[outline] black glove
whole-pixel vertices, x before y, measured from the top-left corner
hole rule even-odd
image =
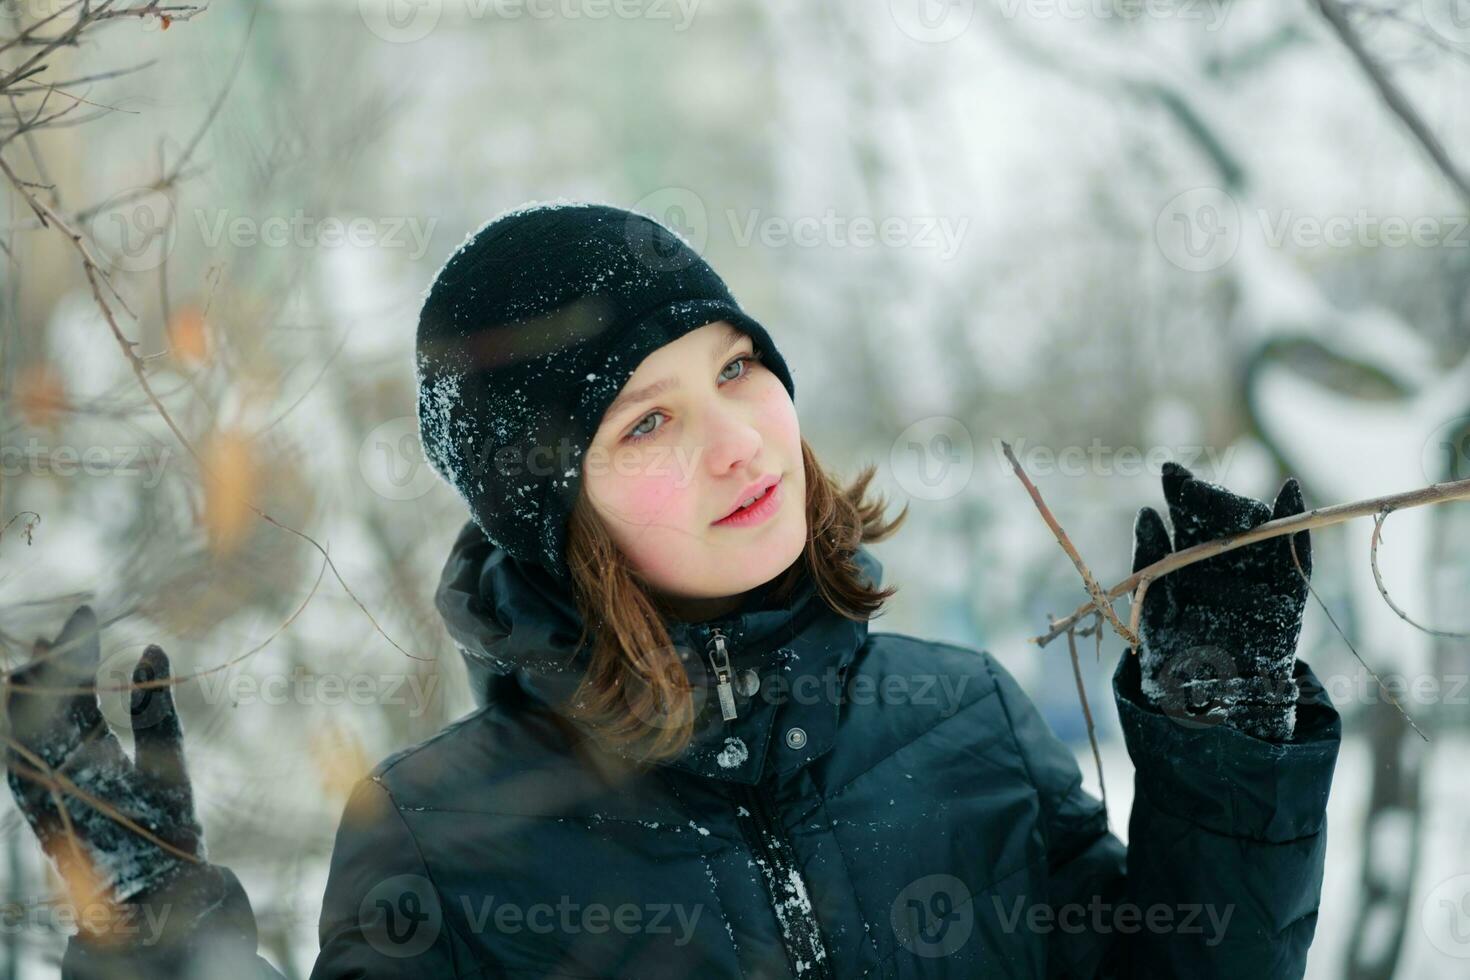
[[[1311,575],[1310,532],[1303,530],[1216,555],[1166,575],[1150,584],[1141,613],[1141,689],[1157,707],[1181,722],[1203,726],[1222,722],[1262,739],[1285,742],[1293,735],[1299,690],[1294,680],[1295,654],[1308,588],[1291,557],[1291,540],[1303,573]],[[1138,571],[1176,551],[1305,510],[1297,479],[1286,480],[1272,507],[1195,477],[1185,468],[1170,461],[1163,466],[1163,489],[1175,535],[1172,545],[1160,515],[1150,507],[1141,508],[1136,518],[1132,571]]]
[[[100,659],[99,626],[93,611],[84,604],[73,613],[53,643],[37,638],[32,662],[11,675],[5,703],[12,743],[7,745],[7,778],[13,795],[45,851],[67,883],[70,901],[90,906],[79,911],[81,949],[68,950],[68,962],[80,964],[94,957],[155,945],[182,951],[204,916],[219,909],[238,881],[224,869],[208,864],[184,760],[181,729],[169,686],[131,691],[130,710],[136,759],[129,759],[101,713],[94,688]],[[179,850],[198,859],[193,862],[172,854],[106,815],[65,788],[59,789],[75,838],[68,833],[43,769],[27,753]],[[168,659],[162,648],[148,646],[132,675],[135,685],[171,676]],[[253,915],[247,926],[234,915],[230,930],[255,948]],[[87,688],[86,692],[27,692],[27,688]],[[114,913],[105,920],[101,913],[111,906]]]

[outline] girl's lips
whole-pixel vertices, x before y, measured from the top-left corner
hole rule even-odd
[[[783,494],[784,476],[776,482],[764,496],[748,508],[736,512],[716,522],[712,526],[723,527],[748,526],[762,523],[774,515],[781,505]]]

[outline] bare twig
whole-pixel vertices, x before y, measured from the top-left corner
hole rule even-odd
[[[1386,508],[1374,516],[1375,526],[1370,545],[1370,563],[1375,583],[1381,595],[1390,608],[1404,621],[1426,633],[1437,636],[1451,638],[1470,638],[1470,632],[1444,630],[1427,627],[1413,619],[1396,604],[1389,594],[1383,581],[1378,564],[1377,555],[1381,534],[1382,524],[1393,508]]]
[[[1450,157],[1438,139],[1413,106],[1367,51],[1347,15],[1337,0],[1315,0],[1319,10],[1357,62],[1382,99],[1400,119],[1426,151],[1438,169],[1454,186],[1466,201],[1470,203],[1470,181]]]
[[[29,43],[37,31],[78,6],[84,0],[67,0],[52,13],[21,30],[16,36],[0,44],[0,54],[13,47]]]
[[[1384,509],[1395,510],[1470,498],[1470,479],[1433,484],[1420,489],[1353,502],[1313,509],[1300,514],[1268,521],[1249,530],[1201,543],[1173,553],[1120,581],[1104,593],[1106,599],[1113,600],[1135,591],[1135,615],[1129,618],[1136,623],[1136,614],[1147,581],[1151,582],[1171,572],[1201,560],[1280,535],[1338,524],[1359,517],[1371,516]],[[1057,636],[1071,628],[1099,605],[1096,600],[1085,603],[1064,619],[1053,621],[1047,633],[1031,638],[1031,642],[1043,647]],[[1117,630],[1131,645],[1135,645],[1136,629]]]
[[[312,587],[293,613],[288,617],[259,644],[224,662],[192,674],[178,675],[139,683],[131,682],[125,685],[107,686],[92,685],[48,686],[29,684],[23,685],[20,689],[27,693],[64,694],[82,694],[100,692],[125,692],[175,686],[229,669],[263,649],[281,634],[304,610],[315,595],[327,566],[325,560]],[[17,667],[0,672],[0,697],[8,697],[12,686],[10,679],[14,674],[65,652],[73,647],[74,642],[55,646]],[[90,633],[75,638],[77,643],[90,637]],[[98,633],[104,627],[99,624]]]
[[[1086,723],[1088,737],[1093,752],[1098,775],[1104,810],[1106,813],[1107,808],[1106,793],[1101,756],[1096,737],[1094,725],[1086,694],[1075,642],[1075,631],[1068,631],[1067,635],[1069,648],[1076,684]],[[1102,631],[1098,630],[1099,638]]]
[[[133,350],[137,343],[126,338],[102,290],[102,284],[106,283],[111,293],[126,310],[126,305],[87,246],[81,233],[74,229],[67,220],[35,195],[0,156],[0,170],[42,219],[51,223],[70,240],[81,256],[83,271],[91,287],[94,299],[143,392],[175,437],[193,458],[202,472],[209,473],[209,467],[159,399],[148,380],[142,360]],[[321,553],[338,582],[376,630],[398,651],[411,659],[431,662],[434,658],[417,656],[406,650],[387,634],[342,576],[325,549],[312,537],[297,529],[278,521],[250,501],[244,504],[261,519],[306,541]]]
[[[0,527],[0,538],[4,533],[17,520],[26,515],[31,515],[22,525],[21,532],[25,536],[28,547],[33,543],[33,531],[35,527],[41,520],[41,515],[33,511],[21,511],[15,514]]]
[[[1296,571],[1304,580],[1309,591],[1331,624],[1358,661],[1373,678],[1388,699],[1405,719],[1411,728],[1426,742],[1430,741],[1429,737],[1419,728],[1382,681],[1378,675],[1365,661],[1345,632],[1337,622],[1326,605],[1317,594],[1297,555],[1294,539],[1287,539],[1291,554]]]
[[[1123,625],[1112,611],[1110,602],[1074,547],[1069,538],[1051,513],[1041,496],[1039,491],[1025,473],[1008,442],[1001,441],[1004,453],[1033,500],[1042,516],[1063,549],[1071,559],[1082,577],[1088,592],[1094,598],[1091,606],[1110,619],[1115,628],[1134,646],[1138,643],[1136,631]]]
[[[8,736],[2,736],[8,748],[39,768],[34,770],[11,764],[9,771],[46,786],[54,792],[65,792],[80,799],[110,819],[176,856],[194,863],[204,863],[200,858],[166,842],[107,802],[83,790],[63,774],[47,766],[43,760],[33,754],[22,744]],[[77,842],[74,831],[70,826],[70,820],[66,818],[68,835],[75,846]],[[65,816],[66,810],[58,802],[58,810]]]

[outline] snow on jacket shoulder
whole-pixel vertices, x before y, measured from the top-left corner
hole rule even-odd
[[[468,663],[483,706],[437,735],[382,762],[354,791],[337,834],[320,925],[321,951],[311,977],[702,978],[1301,977],[1315,924],[1325,850],[1325,808],[1340,737],[1340,719],[1303,661],[1297,664],[1306,699],[1291,743],[1271,744],[1224,726],[1192,727],[1163,715],[1139,694],[1137,660],[1124,652],[1113,677],[1114,697],[1137,775],[1127,848],[1110,832],[1100,802],[1082,790],[1079,766],[1008,672],[988,652],[883,632],[834,614],[808,586],[782,604],[762,592],[723,621],[673,625],[671,636],[706,698],[691,748],[674,761],[640,771],[601,751],[549,706],[579,677],[568,601],[466,525],[440,580],[439,608]],[[735,677],[754,670],[760,687],[738,686],[733,720],[722,719],[706,660],[727,655]],[[858,563],[875,583],[882,566],[863,548]]]

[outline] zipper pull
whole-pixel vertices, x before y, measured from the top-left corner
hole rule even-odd
[[[731,669],[724,635],[716,627],[708,644],[710,651],[710,661],[717,680],[716,688],[723,720],[728,721],[733,720],[737,717],[737,713],[731,679]]]

